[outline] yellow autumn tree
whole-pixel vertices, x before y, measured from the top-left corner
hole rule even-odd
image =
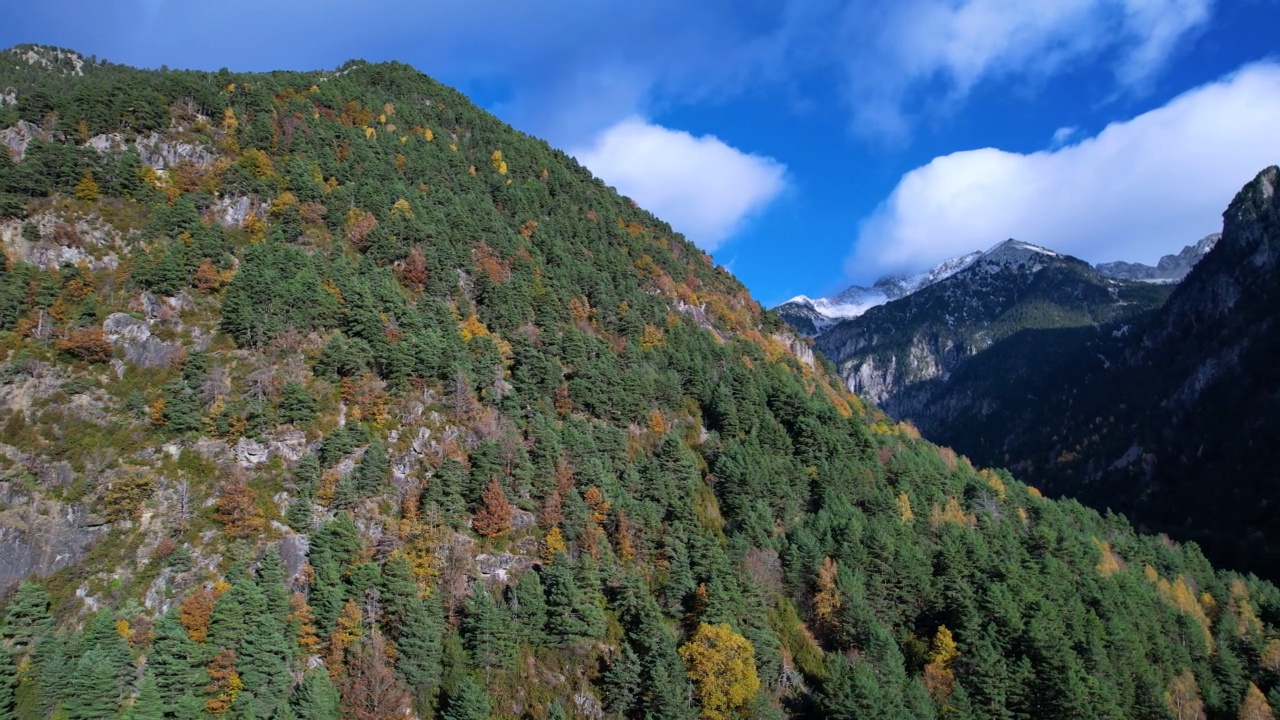
[[[949,697],[954,687],[954,678],[953,663],[959,652],[952,634],[944,624],[938,628],[932,643],[928,663],[925,667],[922,680],[931,698],[936,702],[940,702]]]
[[[540,555],[545,564],[551,564],[558,553],[565,553],[569,549],[559,526],[554,526],[547,534],[544,540]]]
[[[760,690],[760,682],[754,662],[754,648],[746,638],[734,632],[727,623],[715,625],[701,623],[690,642],[680,648],[679,653],[685,665],[688,676],[694,683],[701,706],[703,720],[729,720],[740,714]]]
[[[1256,685],[1250,682],[1238,714],[1238,720],[1272,720],[1274,716],[1271,708],[1264,695]]]
[[[74,192],[77,199],[88,202],[98,199],[100,193],[100,189],[94,178],[92,172],[86,170],[75,187]]]
[[[1165,704],[1175,720],[1205,720],[1206,716],[1203,702],[1200,697],[1197,683],[1192,670],[1188,669],[1172,680],[1164,695]]]
[[[843,602],[837,585],[838,567],[836,562],[829,557],[825,557],[819,570],[816,585],[816,590],[813,602],[815,616],[819,624],[826,629],[836,624],[837,612],[841,609]]]
[[[1266,645],[1261,654],[1260,659],[1262,666],[1274,673],[1280,676],[1280,639],[1273,639]]]
[[[496,172],[497,172],[501,175],[506,175],[508,171],[508,167],[503,157],[501,150],[495,150],[491,156],[491,163]]]

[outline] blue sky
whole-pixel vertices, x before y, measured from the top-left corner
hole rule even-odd
[[[892,272],[916,271],[951,256],[1017,236],[1097,262],[1121,259],[1151,262],[1219,228],[1221,212],[1236,190],[1264,166],[1280,162],[1280,1],[1268,0],[737,0],[614,2],[610,0],[422,0],[386,5],[330,0],[256,2],[245,0],[50,0],[0,7],[0,47],[25,42],[53,44],[136,66],[244,70],[332,68],[351,58],[401,60],[458,88],[505,120],[573,153],[597,174],[676,226],[736,273],[768,305],[798,294],[821,295]]]

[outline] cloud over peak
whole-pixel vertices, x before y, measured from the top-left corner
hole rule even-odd
[[[1011,237],[1070,253],[1092,262],[1123,260],[1150,262],[1220,228],[1221,214],[1236,191],[1261,169],[1280,160],[1280,63],[1259,63],[1181,95],[1164,106],[1123,122],[1112,123],[1095,136],[1054,149],[1025,154],[987,148],[948,154],[906,174],[873,215],[863,222],[847,272],[857,278],[870,278],[886,272],[914,269]]]

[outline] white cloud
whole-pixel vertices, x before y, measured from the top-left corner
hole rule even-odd
[[[914,112],[932,109],[921,105],[960,102],[980,83],[991,78],[1039,81],[1084,62],[1096,62],[1101,58],[1115,58],[1112,67],[1122,88],[1139,88],[1160,70],[1182,40],[1209,21],[1213,0],[894,0],[876,13],[869,12],[868,3],[852,3],[842,8],[844,32],[834,41],[844,48],[846,73],[857,128],[874,134],[905,135]]]
[[[1080,128],[1076,126],[1065,126],[1057,129],[1053,134],[1051,141],[1051,147],[1056,148],[1060,147],[1066,144],[1068,140],[1075,136],[1079,133]]]
[[[572,153],[583,164],[604,180],[671,225],[705,250],[713,251],[735,233],[750,216],[762,210],[785,189],[785,166],[771,158],[745,153],[726,144],[714,136],[695,137],[688,133],[647,123],[638,117],[632,117],[613,126],[598,135],[591,144]]]
[[[1261,169],[1280,160],[1280,64],[1264,63],[1245,67],[1233,75],[1189,91],[1161,107],[1127,121],[1113,123],[1096,136],[1056,149],[1023,155],[989,148],[944,155],[905,175],[885,202],[863,223],[848,269],[850,276],[863,280],[883,273],[915,269],[961,253],[984,248],[1011,237],[1060,250],[1092,262],[1123,260],[1151,262],[1221,227],[1221,214],[1236,192]]]

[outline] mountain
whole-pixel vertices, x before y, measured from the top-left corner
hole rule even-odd
[[[1168,287],[1106,278],[1081,260],[1027,243],[1009,239],[968,261],[962,269],[901,299],[872,309],[858,317],[833,325],[815,339],[815,347],[836,364],[849,389],[874,401],[895,417],[909,418],[923,430],[932,431],[935,417],[953,411],[936,403],[936,394],[963,365],[1004,339],[1028,330],[1087,327],[1131,317],[1157,306],[1169,293]]]
[[[1152,282],[1180,282],[1202,258],[1216,245],[1222,235],[1215,233],[1205,237],[1193,245],[1186,246],[1176,255],[1171,254],[1163,256],[1154,267],[1140,263],[1114,262],[1098,264],[1094,267],[1100,274],[1111,278]]]
[[[944,261],[927,272],[909,276],[886,276],[876,281],[872,287],[852,286],[832,297],[814,299],[801,295],[773,308],[781,317],[800,332],[809,337],[816,337],[841,321],[856,318],[870,309],[904,297],[943,280],[967,268],[986,253],[976,251]],[[1094,268],[1101,276],[1114,279],[1162,283],[1175,283],[1181,280],[1200,259],[1212,249],[1220,235],[1210,234],[1193,245],[1186,246],[1177,254],[1164,255],[1154,267],[1140,263],[1116,262],[1098,264]]]
[[[872,308],[900,298],[947,278],[963,269],[981,256],[980,251],[947,260],[924,273],[910,276],[887,276],[880,279],[870,288],[855,285],[830,298],[813,299],[800,295],[773,309],[778,315],[803,334],[810,337],[816,336],[841,320],[856,318]]]
[[[565,154],[498,121],[455,91],[402,64],[353,61],[334,71],[250,74],[139,70],[26,45],[0,54],[0,87],[14,89],[0,116],[12,154],[0,173],[0,580],[7,586],[0,638],[0,717],[34,718],[831,718],[1162,717],[1189,707],[1215,718],[1270,711],[1280,594],[1272,583],[1211,566],[1195,545],[1136,533],[1123,519],[1045,497],[1004,471],[979,468],[860,402],[777,316],[763,311],[738,281],[664,223],[610,189]],[[1034,252],[1025,262],[1076,265]]]
[[[1280,357],[1278,249],[1280,245],[1280,214],[1275,197],[1277,170],[1270,167],[1243,189],[1225,213],[1222,237],[1159,309],[1116,325],[1062,332],[1028,333],[991,349],[990,359],[974,364],[933,397],[947,412],[928,429],[932,436],[977,459],[1002,462],[1052,490],[1124,512],[1144,527],[1196,540],[1216,559],[1273,576],[1280,567],[1280,527],[1272,510],[1276,498],[1275,473],[1280,457],[1266,441],[1280,426],[1280,380],[1273,358]],[[1061,351],[1044,353],[1046,342]]]

